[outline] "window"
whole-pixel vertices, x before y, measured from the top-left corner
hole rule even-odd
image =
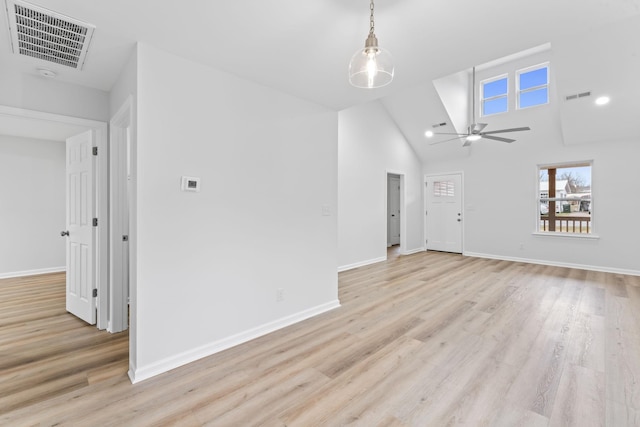
[[[549,70],[548,63],[537,67],[520,70],[516,73],[517,79],[517,104],[519,109],[521,109],[549,103],[548,83],[549,81]]]
[[[481,82],[481,109],[482,107],[481,115],[483,116],[507,112],[508,108],[508,80],[507,76],[501,76]]]
[[[591,220],[593,204],[591,189],[591,162],[580,162],[568,164],[539,167],[539,179],[537,209],[538,211],[538,232],[588,234],[592,233],[592,224]]]
[[[434,181],[434,197],[455,197],[455,183],[452,181]]]

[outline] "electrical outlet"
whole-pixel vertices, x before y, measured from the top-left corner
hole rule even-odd
[[[284,301],[284,289],[282,288],[278,288],[276,294],[276,300],[277,302],[281,302]]]
[[[524,249],[524,244],[522,243],[519,244],[519,249],[522,249],[520,250]]]

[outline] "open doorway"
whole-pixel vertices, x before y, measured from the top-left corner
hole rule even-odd
[[[394,171],[387,171],[386,182],[387,182],[386,203],[387,248],[394,248],[396,253],[403,254],[406,240],[406,218],[404,206],[405,202],[404,193],[404,174]]]
[[[0,115],[3,130],[17,136],[54,141],[64,141],[83,133],[90,132],[93,138],[91,143],[82,152],[92,152],[88,155],[94,158],[94,167],[92,173],[95,179],[90,181],[80,180],[77,188],[84,188],[91,182],[95,197],[91,197],[91,213],[90,217],[93,250],[91,256],[92,266],[90,275],[91,287],[93,294],[85,297],[94,298],[97,303],[94,310],[95,319],[98,329],[107,329],[108,319],[108,284],[107,280],[108,266],[107,240],[108,236],[108,214],[107,205],[108,201],[107,164],[107,123],[98,121],[16,108],[5,106],[0,106]],[[68,236],[66,224],[60,224],[56,232]],[[67,254],[66,269],[69,270],[69,258]]]
[[[129,326],[131,285],[130,262],[130,216],[132,196],[132,163],[131,159],[133,139],[132,124],[132,98],[129,97],[110,121],[110,287],[110,317],[109,332],[118,332],[126,330]]]

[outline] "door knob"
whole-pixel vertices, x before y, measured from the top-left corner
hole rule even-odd
[[[69,231],[62,231],[60,234],[62,237],[69,236]]]
[[[461,222],[461,219],[459,218],[456,220],[459,222]]]

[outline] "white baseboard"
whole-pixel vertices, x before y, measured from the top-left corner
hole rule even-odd
[[[427,249],[425,247],[422,247],[418,248],[407,250],[402,253],[402,255],[409,255],[421,252],[423,252]]]
[[[9,278],[22,277],[36,275],[48,274],[52,273],[65,272],[67,267],[63,266],[64,267],[56,267],[40,269],[22,271],[14,272],[0,273],[0,279]]]
[[[179,354],[159,361],[146,366],[138,367],[134,364],[130,362],[130,369],[128,373],[130,379],[132,383],[136,383],[157,375],[219,352],[291,325],[331,310],[340,307],[339,299],[329,302],[277,320],[220,340]]]
[[[469,252],[465,252],[463,255],[473,257],[501,260],[543,265],[562,267],[594,271],[618,274],[640,276],[640,271],[636,270],[612,268],[611,267],[587,265],[582,264],[566,263],[553,261],[532,259],[513,257],[500,256],[488,254]]]
[[[386,256],[382,257],[363,261],[351,264],[338,267],[338,272],[341,272],[349,270],[368,265],[384,261],[386,261]]]

